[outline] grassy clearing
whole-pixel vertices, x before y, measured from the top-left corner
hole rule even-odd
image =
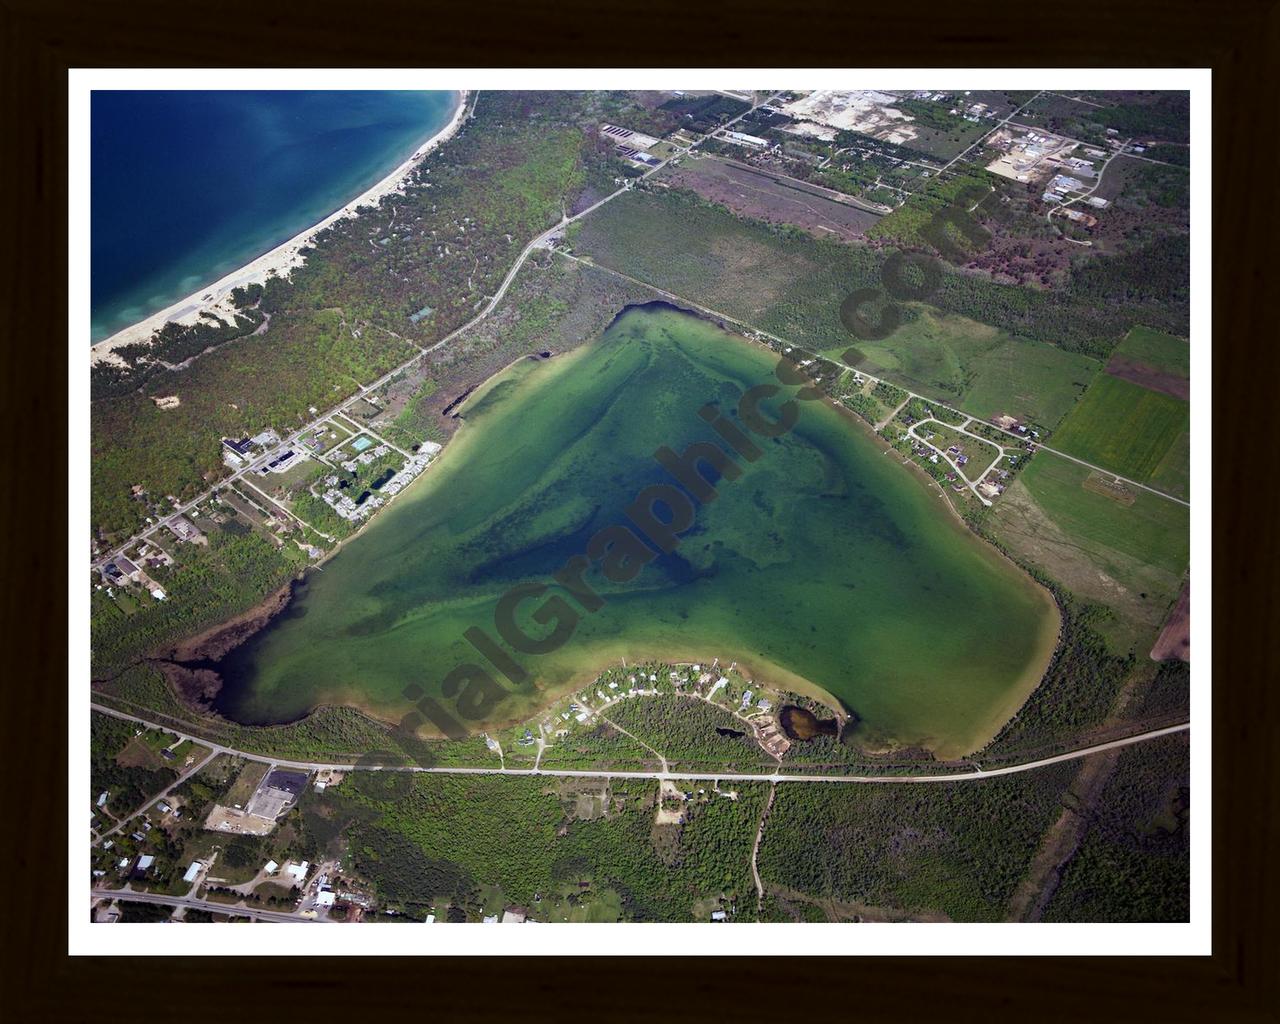
[[[736,784],[734,800],[686,783],[683,788],[696,794],[682,806],[685,820],[679,825],[656,825],[658,784],[647,780],[574,780],[560,784],[546,779],[418,775],[407,792],[388,795],[367,778],[354,776],[319,795],[309,791],[302,800],[309,841],[317,852],[346,840],[355,874],[370,881],[382,901],[399,906],[416,919],[449,903],[448,920],[474,920],[512,902],[528,908],[536,920],[574,919],[691,920],[697,908],[737,901],[740,914],[755,907],[749,858],[767,787],[760,784]]]
[[[247,762],[230,788],[223,797],[223,801],[227,806],[238,807],[244,807],[266,774],[268,766],[260,762]]]
[[[1189,407],[1187,403],[1108,375],[1102,375],[1095,382],[1053,437],[1055,447],[1140,482],[1150,481],[1171,449],[1189,429]]]
[[[1099,367],[1097,360],[1040,342],[1006,336],[997,345],[975,356],[969,363],[970,381],[959,401],[964,410],[984,418],[1006,414],[1053,430],[1089,385]]]
[[[1173,336],[1147,327],[1137,326],[1130,331],[1115,350],[1115,355],[1170,373],[1175,373],[1185,378],[1190,375],[1190,348],[1187,339]]]
[[[994,538],[1021,559],[1042,570],[1074,594],[1108,605],[1118,618],[1102,631],[1117,651],[1152,640],[1176,594],[1189,560],[1189,510],[1184,506],[1139,489],[1128,489],[1123,501],[1086,486],[1092,474],[1087,468],[1044,452],[1036,456],[993,510],[990,522]]]
[[[1190,462],[1191,436],[1189,432],[1184,432],[1175,440],[1157,466],[1149,480],[1152,485],[1169,493],[1184,498],[1189,498],[1191,485]]]
[[[1050,512],[1058,523],[1069,527],[1073,535],[1090,542],[1108,544],[1144,562],[1180,575],[1186,567],[1189,551],[1188,510],[1183,506],[1143,491],[1133,491],[1133,504],[1127,506],[1083,487],[1091,471],[1067,460],[1043,455],[1032,460],[1022,476],[1023,482]]]

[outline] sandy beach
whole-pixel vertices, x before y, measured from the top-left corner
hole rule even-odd
[[[119,347],[149,341],[154,332],[171,321],[186,325],[195,323],[202,312],[209,312],[229,322],[234,314],[229,295],[235,288],[265,281],[272,273],[286,278],[291,270],[305,262],[301,252],[317,234],[341,218],[352,215],[361,207],[375,205],[386,196],[400,191],[409,175],[427,154],[454,136],[465,119],[469,92],[461,90],[456,110],[448,124],[420,146],[402,163],[383,179],[335,212],[243,266],[164,309],[91,346],[91,364],[113,359],[113,350]]]

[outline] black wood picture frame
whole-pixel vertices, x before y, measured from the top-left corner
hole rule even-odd
[[[444,1019],[498,1019],[521,1015],[590,1016],[609,1020],[737,1018],[779,1020],[810,1014],[870,1019],[1263,1021],[1280,1019],[1277,883],[1276,653],[1276,471],[1273,444],[1250,435],[1274,408],[1274,273],[1262,260],[1277,225],[1275,193],[1280,9],[1275,2],[1152,2],[1073,9],[1000,0],[977,7],[931,1],[906,5],[738,3],[699,7],[669,0],[608,8],[582,0],[452,7],[394,0],[286,5],[231,0],[216,5],[0,0],[0,100],[6,113],[2,152],[5,343],[1,351],[9,481],[36,480],[58,492],[66,447],[67,69],[75,67],[426,67],[560,66],[1207,67],[1213,68],[1213,534],[1213,954],[1187,958],[992,958],[976,955],[923,959],[802,959],[762,943],[761,957],[664,964],[649,957],[567,964],[543,960],[364,958],[333,962],[282,954],[268,962],[68,957],[65,926],[67,645],[88,643],[87,635],[68,636],[66,523],[55,495],[38,523],[25,521],[11,490],[4,514],[6,684],[1,688],[6,768],[2,922],[9,937],[0,1014],[13,1021],[87,1020],[162,1013],[187,1020],[413,1012]]]

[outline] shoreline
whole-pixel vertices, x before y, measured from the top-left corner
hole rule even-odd
[[[300,252],[321,232],[340,219],[355,214],[359,208],[376,204],[388,195],[398,193],[408,177],[428,154],[455,136],[467,118],[468,90],[457,90],[457,105],[448,123],[415,149],[413,153],[381,180],[328,216],[220,278],[161,310],[91,345],[91,366],[103,361],[120,361],[113,350],[129,345],[149,343],[153,334],[167,323],[194,324],[203,312],[210,312],[223,321],[232,321],[234,308],[228,298],[235,288],[262,282],[273,275],[287,278],[291,271],[306,262]]]
[[[953,530],[979,546],[989,558],[1007,565],[1045,606],[1046,614],[1034,652],[990,715],[967,736],[898,738],[895,743],[927,749],[940,761],[956,759],[986,748],[1009,722],[1044,679],[1061,641],[1062,614],[1051,592],[994,545],[970,529],[935,481],[909,461],[904,467],[928,494],[937,491],[947,510],[942,514]],[[587,685],[605,669],[627,661],[687,662],[706,661],[706,652],[684,648],[647,651],[624,642],[602,646],[590,664],[559,685],[538,688],[529,701],[494,717],[468,723],[472,735],[525,723],[565,695]],[[740,672],[770,686],[815,699],[840,716],[857,715],[857,709],[820,684],[809,680],[757,653],[735,653],[720,659],[735,662]],[[291,584],[244,614],[203,632],[197,639],[221,648],[223,641],[232,640],[225,650],[218,650],[214,661],[265,628],[292,602],[293,588]],[[244,728],[270,728],[301,723],[325,707],[346,707],[383,726],[394,727],[396,723],[386,718],[386,708],[354,691],[331,691],[297,717],[261,725],[238,722]],[[416,491],[412,485],[428,479],[439,484],[442,466],[447,474],[466,453],[473,436],[465,419],[433,462],[434,475],[423,473],[397,497]],[[727,328],[718,320],[661,299],[654,303],[629,303],[622,311],[656,304],[690,314],[747,344],[773,354],[768,345]],[[462,395],[459,414],[514,368],[531,357],[525,353],[504,366]],[[829,405],[841,420],[870,440],[876,448],[892,451],[871,425],[834,401]],[[323,565],[350,541],[364,535],[384,518],[380,514],[363,529],[342,540],[317,563]],[[590,343],[554,355],[559,368],[589,349]],[[201,711],[179,693],[180,700],[193,712]],[[192,683],[199,682],[193,665],[178,666],[192,672]],[[173,647],[194,647],[190,639]],[[868,755],[878,753],[874,746],[867,746]],[[305,566],[299,579],[316,565]],[[430,738],[442,738],[429,729]]]

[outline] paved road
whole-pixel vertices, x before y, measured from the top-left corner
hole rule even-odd
[[[843,775],[688,772],[664,770],[656,771],[588,770],[437,766],[382,767],[344,763],[297,761],[247,753],[194,737],[195,741],[213,747],[214,751],[272,765],[307,770],[329,769],[342,771],[363,770],[442,774],[527,776],[581,778],[609,778],[727,782],[924,783],[973,781],[1027,771],[1189,730],[1190,722],[1148,731],[1131,736],[1001,768],[962,773],[906,776],[882,775]],[[172,728],[92,702],[93,709],[114,717],[174,732]]]
[[[281,923],[325,923],[329,919],[304,917],[292,913],[262,910],[257,908],[187,897],[163,894],[94,888],[91,892],[92,899],[121,900],[204,910],[219,914],[249,917],[258,920]]]
[[[587,778],[614,778],[720,782],[771,782],[770,806],[778,783],[940,783],[974,781],[1027,771],[1191,730],[1188,722],[1019,764],[988,770],[977,768],[966,774],[907,776],[789,775],[785,774],[652,772],[443,767],[429,768],[414,767],[384,770],[449,774],[505,775]],[[92,899],[121,899],[251,917],[256,920],[280,923],[325,923],[327,919],[204,900],[194,897],[94,888],[91,892]],[[269,758],[237,751],[218,745],[211,745],[218,753],[230,753],[251,760],[304,769],[332,768],[351,770],[368,766],[324,764]],[[756,866],[755,859],[768,811],[766,807],[759,826],[752,858],[752,867],[759,896],[763,896],[763,887]],[[94,709],[122,719],[153,724],[94,703]]]
[[[908,426],[907,432],[910,437],[931,450],[953,469],[959,479],[983,505],[990,507],[993,503],[979,492],[978,485],[1003,456],[1002,451],[980,475],[971,480],[965,473],[962,467],[946,452],[915,432],[928,423],[936,423],[942,426],[950,426],[937,419],[925,419]]]

